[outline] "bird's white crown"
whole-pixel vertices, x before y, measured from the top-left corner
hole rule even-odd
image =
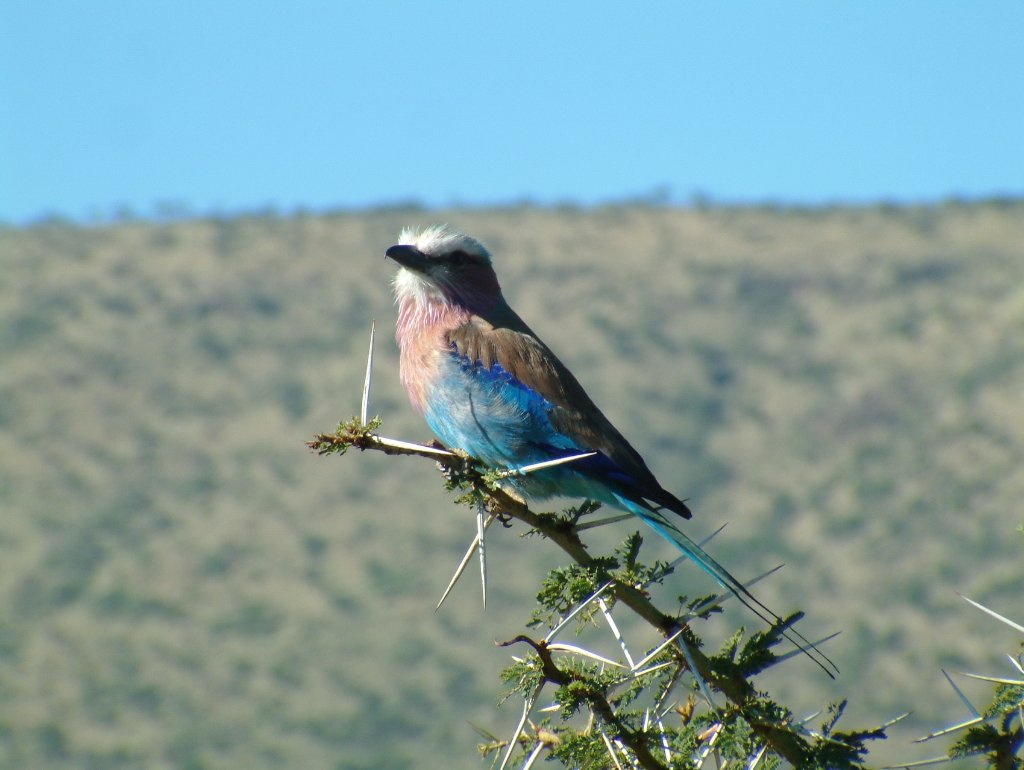
[[[460,250],[472,255],[484,258],[490,262],[490,254],[484,246],[477,240],[445,225],[433,225],[419,231],[413,228],[404,228],[399,237],[398,245],[406,245],[413,246],[422,253],[429,256],[439,256]]]

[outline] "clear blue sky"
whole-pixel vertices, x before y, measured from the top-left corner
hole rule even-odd
[[[366,206],[414,199],[429,205],[572,201],[585,204],[642,195],[662,186],[679,202],[700,191],[713,201],[844,202],[1024,194],[1024,1],[696,2],[310,2],[5,0],[0,8],[0,220],[19,224],[49,211],[84,219],[111,215],[124,205],[145,216],[161,202],[179,203],[194,212]]]

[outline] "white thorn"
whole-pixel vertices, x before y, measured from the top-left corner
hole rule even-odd
[[[672,756],[668,739],[664,725],[660,718],[656,718],[655,723],[658,728],[662,746],[664,753],[666,764],[670,765],[672,761]]]
[[[621,514],[582,524],[578,524],[575,528],[577,532],[583,531],[594,528],[620,522],[621,521],[635,518],[635,514]]]
[[[949,756],[940,756],[923,760],[915,761],[893,765],[885,766],[881,767],[880,770],[903,770],[941,764],[947,764],[953,761]]]
[[[591,602],[598,598],[600,595],[612,585],[612,581],[608,581],[598,589],[595,593],[579,604],[549,632],[545,638],[545,642],[549,642],[578,614]]]
[[[767,744],[762,744],[757,752],[753,756],[747,766],[747,770],[755,770],[757,765],[765,755],[767,750]]]
[[[604,730],[600,730],[600,734],[604,742],[609,755],[617,770],[624,770],[617,757],[616,752],[612,744]]]
[[[649,668],[637,668],[631,672],[630,679],[634,680],[641,677],[675,665],[673,662],[665,662]]]
[[[525,475],[540,470],[558,465],[575,461],[595,455],[596,451],[587,453],[579,454],[531,464],[508,470],[496,474],[496,478],[504,478],[515,476]]]
[[[973,705],[962,690],[956,685],[949,674],[944,668],[940,668],[940,670],[947,681],[957,695],[967,708],[970,714],[974,717],[981,717],[981,714]]]
[[[528,757],[521,770],[529,770],[534,764],[544,748],[544,742],[539,741]]]
[[[368,421],[368,406],[372,377],[373,356],[374,352],[375,320],[371,322],[369,346],[362,398],[361,407],[361,424],[365,426]]]
[[[374,435],[370,437],[371,441],[377,445],[401,449],[444,457],[458,457],[455,453],[434,447]]]
[[[673,673],[668,684],[664,687],[662,695],[654,705],[659,720],[663,718],[673,708],[675,704],[666,707],[665,704],[669,696],[674,690],[684,671],[683,667],[677,665],[676,669]]]
[[[619,668],[625,667],[620,663],[605,657],[579,646],[565,643],[553,643],[546,646],[548,650],[566,652],[586,657],[607,665]]]
[[[486,610],[487,600],[487,585],[486,562],[485,533],[487,526],[485,523],[485,510],[482,503],[477,505],[477,536],[481,578],[482,598],[482,605],[484,610]]]
[[[709,737],[702,743],[698,752],[699,760],[698,767],[702,767],[709,755],[714,751],[717,740],[721,732],[722,723],[716,723],[702,734]]]
[[[644,666],[678,638],[683,632],[684,628],[680,627],[676,632],[666,639],[658,646],[636,664],[635,668],[639,669]]]
[[[530,697],[524,701],[524,706],[521,718],[510,740],[506,751],[498,770],[505,770],[527,721],[531,710],[538,697],[544,684],[540,684],[534,690]]]
[[[438,611],[464,572],[473,555],[477,550],[480,535],[476,535],[459,564],[454,574],[434,610]],[[491,514],[485,523],[484,528],[489,527],[496,517],[496,514]]]
[[[716,706],[709,688],[703,677],[699,673],[694,660],[684,639],[680,637],[676,641],[677,646],[682,652],[698,685],[708,704],[713,710]]]
[[[996,619],[1008,625],[1012,628],[1019,632],[1024,633],[1024,626],[1020,625],[981,604],[959,593],[962,599]]]
[[[975,725],[985,723],[986,719],[981,717],[977,717],[928,734],[920,738],[914,740],[915,743],[920,743],[958,731]]]
[[[636,668],[625,641],[615,623],[606,603],[603,598],[599,598],[598,602],[602,612],[610,628],[612,633],[622,650],[631,670]]]

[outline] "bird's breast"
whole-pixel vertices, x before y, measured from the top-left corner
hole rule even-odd
[[[400,349],[400,377],[412,404],[421,414],[426,412],[428,392],[438,382],[442,375],[441,370],[449,350],[445,331],[465,323],[469,313],[442,302],[418,302],[408,297],[400,297],[396,340]]]
[[[422,414],[426,411],[428,394],[433,386],[437,386],[442,376],[442,351],[439,339],[433,339],[427,335],[419,335],[400,346],[400,379],[414,408]]]

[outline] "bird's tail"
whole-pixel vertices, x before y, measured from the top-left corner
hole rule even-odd
[[[682,553],[733,595],[745,606],[770,626],[784,624],[783,619],[759,600],[736,578],[694,541],[658,512],[640,508],[634,503],[628,503],[629,509],[644,521],[662,537],[679,549]],[[783,627],[782,635],[810,658],[833,679],[839,668],[812,643],[792,627]]]

